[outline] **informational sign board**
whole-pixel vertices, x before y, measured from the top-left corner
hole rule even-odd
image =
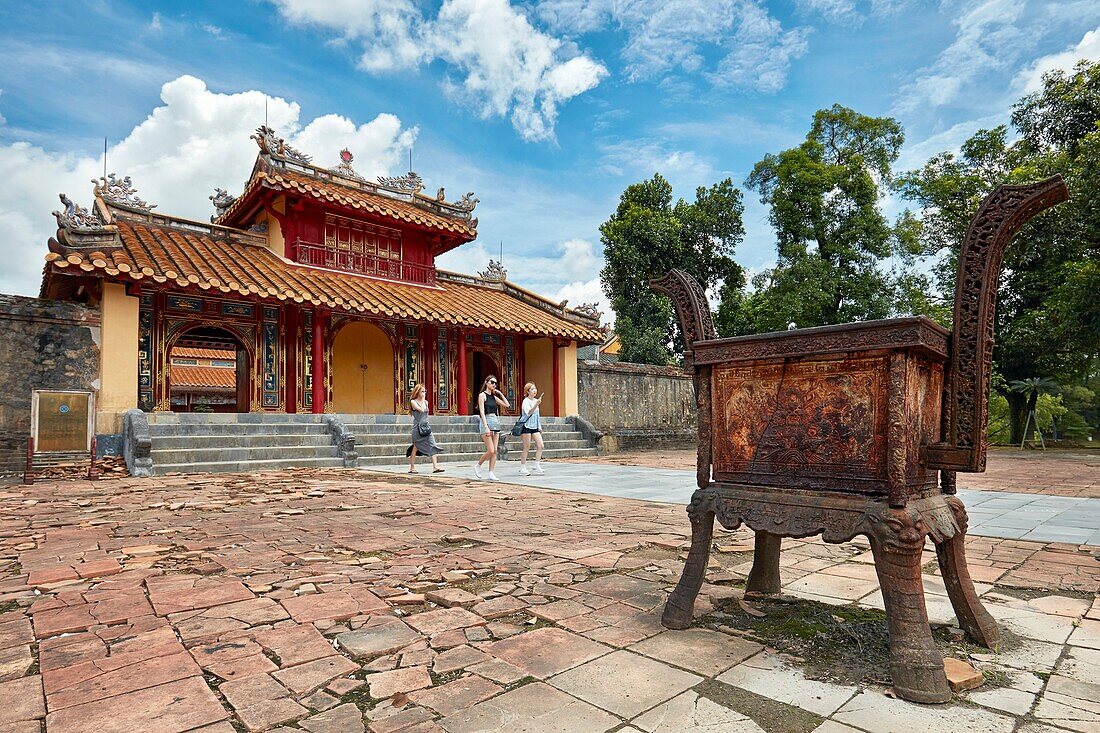
[[[36,452],[89,452],[94,431],[94,393],[86,391],[46,390],[33,390],[32,395],[32,433]]]

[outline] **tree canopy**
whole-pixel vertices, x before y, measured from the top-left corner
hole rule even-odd
[[[743,282],[743,273],[732,257],[735,247],[744,237],[742,195],[729,178],[707,188],[699,187],[692,202],[681,199],[673,203],[672,186],[658,173],[653,178],[630,186],[623,192],[617,209],[600,228],[606,264],[601,273],[603,288],[616,315],[616,328],[621,344],[620,360],[664,365],[672,359],[676,334],[673,309],[668,299],[650,292],[647,281],[676,267],[690,273],[705,287],[713,287],[720,279],[732,282]]]
[[[898,176],[897,189],[921,207],[916,236],[923,254],[942,256],[936,269],[938,284],[945,297],[953,294],[957,256],[967,225],[983,199],[999,184],[1032,182],[1058,172],[1065,178],[1072,199],[1032,221],[1022,229],[1006,253],[995,325],[994,365],[1001,378],[997,389],[1009,404],[1012,442],[1020,441],[1028,409],[1034,409],[1035,400],[1010,385],[1047,377],[1063,385],[1087,382],[1095,370],[1100,341],[1100,223],[1100,65],[1083,62],[1070,74],[1060,70],[1045,75],[1043,89],[1020,100],[1013,108],[1012,123],[1020,137],[1010,144],[1007,126],[977,132],[963,144],[958,155],[948,152],[937,154],[921,168]]]
[[[906,229],[891,226],[878,207],[905,136],[897,120],[867,116],[839,105],[815,113],[804,143],[794,148],[767,155],[755,165],[745,184],[770,208],[769,219],[777,235],[777,265],[754,278],[752,293],[746,295],[731,286],[723,289],[717,324],[721,334],[728,335],[783,329],[790,323],[803,327],[888,317],[895,309],[897,284],[882,263],[904,249]]]

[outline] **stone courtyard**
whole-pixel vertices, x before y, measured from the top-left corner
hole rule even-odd
[[[776,600],[743,598],[743,583],[751,559],[752,533],[717,531],[713,559],[690,631],[666,631],[659,622],[663,601],[681,571],[690,529],[681,505],[469,480],[452,471],[440,478],[333,469],[242,475],[209,475],[0,485],[0,733],[142,732],[147,733],[262,731],[453,733],[587,731],[829,733],[959,730],[974,733],[1100,731],[1100,564],[1095,546],[970,536],[967,546],[972,577],[1008,637],[998,653],[960,643],[932,552],[925,555],[928,610],[946,655],[962,659],[985,673],[984,683],[945,705],[921,706],[895,699],[875,665],[884,641],[880,616],[881,598],[865,540],[830,546],[813,540],[784,540],[783,596]],[[820,630],[848,639],[823,651],[811,643]],[[1020,475],[1005,485],[1024,493],[1031,484]],[[1098,481],[1071,469],[1081,485]]]

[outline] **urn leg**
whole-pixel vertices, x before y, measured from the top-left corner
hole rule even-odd
[[[746,593],[777,594],[781,589],[779,560],[781,547],[781,537],[764,531],[757,531],[755,535],[755,542],[753,564],[746,583]]]
[[[964,506],[960,500],[952,496],[946,499],[955,516],[960,530],[950,539],[936,544],[938,563],[951,602],[961,627],[972,642],[990,648],[996,648],[1000,642],[1000,629],[978,598],[968,571],[965,555],[965,536],[968,518]]]
[[[889,632],[890,668],[894,691],[902,698],[919,703],[938,703],[950,700],[951,693],[944,670],[942,657],[932,638],[924,598],[920,564],[924,535],[911,525],[899,529],[895,521],[882,522],[871,537],[871,545],[886,612]],[[905,510],[894,510],[893,515],[906,515]]]
[[[701,497],[694,496],[687,510],[692,529],[692,542],[680,581],[667,600],[662,619],[662,624],[669,629],[684,629],[689,627],[693,621],[695,601],[703,582],[710,555],[713,531],[714,513]]]

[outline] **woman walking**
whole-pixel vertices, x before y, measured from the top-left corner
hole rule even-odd
[[[543,398],[538,396],[536,385],[529,381],[524,387],[524,397],[521,407],[521,419],[526,418],[520,433],[523,446],[521,455],[519,475],[544,474],[540,464],[544,446],[541,429],[539,409]],[[529,471],[525,465],[532,440],[536,443],[536,450],[533,468]]]
[[[501,427],[499,420],[500,407],[509,408],[510,404],[501,392],[497,388],[498,381],[495,376],[489,375],[485,379],[478,397],[478,409],[481,425],[481,437],[486,447],[485,451],[479,459],[474,470],[476,478],[481,478],[481,465],[488,460],[488,479],[492,481],[498,480],[494,473]]]
[[[434,473],[439,473],[444,471],[438,464],[437,455],[443,452],[436,443],[428,421],[428,405],[426,397],[426,387],[422,384],[416,384],[412,392],[412,397],[410,401],[410,410],[413,418],[413,422],[411,434],[412,444],[407,452],[409,460],[409,473],[417,473],[415,466],[415,459],[418,454],[430,456]]]

